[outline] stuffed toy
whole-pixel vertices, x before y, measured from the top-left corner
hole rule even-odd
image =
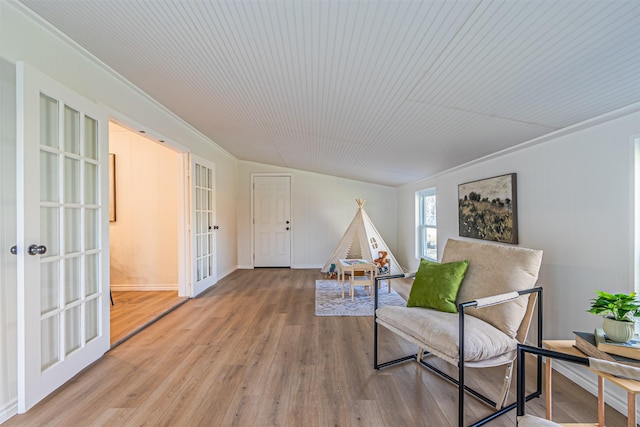
[[[379,257],[372,262],[377,265],[380,269],[384,267],[388,262],[387,258],[386,257],[388,253],[385,251],[379,251],[378,254]]]
[[[329,273],[328,271],[327,274],[327,279],[337,279],[337,275],[336,266],[335,264],[331,264]]]

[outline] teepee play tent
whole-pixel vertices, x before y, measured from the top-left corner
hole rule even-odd
[[[375,259],[379,258],[382,252],[386,252],[387,266],[380,274],[404,274],[402,269],[394,257],[386,244],[376,229],[371,220],[363,208],[364,203],[364,199],[356,199],[359,208],[354,218],[337,246],[322,269],[321,272],[329,272],[332,264],[337,264],[339,259],[359,258],[374,262]]]

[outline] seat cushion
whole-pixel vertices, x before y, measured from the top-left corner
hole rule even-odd
[[[466,260],[470,262],[457,298],[458,303],[471,301],[484,297],[533,288],[536,283],[542,259],[542,251],[511,246],[449,239],[446,244],[442,258],[443,263]],[[524,295],[515,300],[485,308],[465,310],[465,314],[477,317],[491,324],[511,337],[515,337],[526,312],[528,300],[528,296]]]
[[[450,362],[458,360],[458,338],[459,334],[458,319],[459,314],[447,313],[432,309],[411,307],[387,306],[376,309],[376,316],[381,323],[385,323],[411,338],[412,343],[420,344],[434,354]],[[476,317],[465,315],[465,332],[464,355],[465,361],[481,361],[491,359],[509,353],[515,358],[517,346],[517,340],[508,336],[493,326]]]

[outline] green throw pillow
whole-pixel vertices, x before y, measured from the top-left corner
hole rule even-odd
[[[442,264],[424,259],[421,259],[419,268],[416,274],[407,303],[407,307],[417,307],[430,308],[445,312],[457,313],[456,298],[468,266],[468,260],[457,262],[453,262]]]

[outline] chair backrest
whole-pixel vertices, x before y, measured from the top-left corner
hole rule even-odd
[[[457,299],[458,303],[470,301],[483,297],[533,288],[536,284],[542,259],[542,251],[505,245],[448,239],[442,257],[442,263],[457,261],[468,260],[469,264],[466,274],[459,291]],[[466,310],[465,313],[479,318],[491,324],[511,337],[516,337],[525,317],[530,310],[527,309],[531,302],[529,296],[525,295],[513,301],[484,308]]]
[[[371,264],[373,265],[364,265],[355,271],[359,273],[363,273],[361,275],[353,274],[350,279],[354,281],[366,281],[371,283],[369,284],[373,284],[377,271],[378,266]]]

